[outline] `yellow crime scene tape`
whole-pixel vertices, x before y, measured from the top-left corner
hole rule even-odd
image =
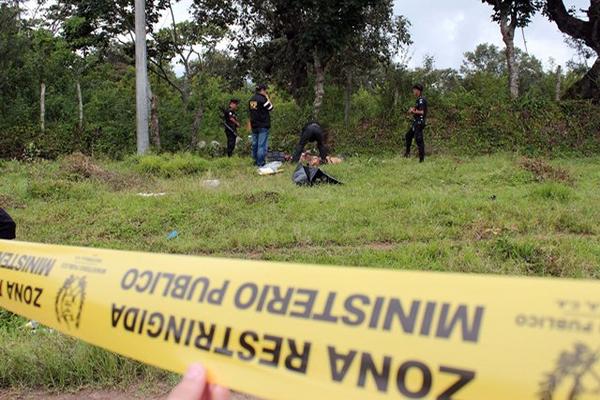
[[[521,278],[327,267],[129,252],[0,241],[0,306],[82,340],[151,365],[182,373],[190,363],[201,361],[209,368],[211,381],[267,399],[313,399],[558,400],[600,399],[600,282]]]

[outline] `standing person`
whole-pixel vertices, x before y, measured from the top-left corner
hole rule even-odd
[[[7,213],[0,207],[0,239],[11,240],[15,239],[16,235],[16,225],[15,223],[8,213]]]
[[[292,161],[295,163],[299,162],[306,144],[310,142],[316,142],[318,147],[321,163],[327,163],[327,159],[328,151],[325,145],[326,141],[326,135],[320,124],[316,122],[309,122],[303,129],[300,135],[300,140],[293,155]]]
[[[416,139],[419,153],[419,159],[421,163],[424,162],[425,156],[425,148],[423,132],[426,125],[426,121],[428,109],[427,99],[423,96],[424,88],[422,84],[415,84],[412,89],[415,97],[417,98],[415,107],[410,107],[409,114],[413,115],[414,120],[411,127],[407,133],[405,138],[406,140],[406,148],[405,157],[409,158],[413,140],[413,138]]]
[[[257,166],[261,167],[265,165],[265,160],[268,149],[269,130],[271,126],[270,121],[270,113],[274,107],[269,98],[266,85],[262,84],[257,86],[256,92],[249,102],[250,119],[252,131],[252,152],[253,158]]]
[[[238,108],[240,101],[237,99],[232,99],[229,104],[229,108],[224,111],[224,118],[225,132],[227,139],[227,156],[232,157],[234,152],[238,135],[237,129],[241,127],[236,112]]]

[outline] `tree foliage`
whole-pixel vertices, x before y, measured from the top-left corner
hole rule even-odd
[[[314,113],[315,83],[319,82],[321,99],[319,120],[329,127],[332,148],[343,153],[396,151],[409,122],[404,111],[414,103],[410,89],[416,81],[424,82],[431,107],[429,134],[432,151],[484,151],[519,149],[525,151],[597,151],[598,108],[585,102],[555,101],[559,81],[569,85],[581,77],[580,65],[565,69],[560,79],[554,67],[546,71],[540,61],[516,48],[514,56],[520,68],[517,76],[522,94],[514,100],[504,88],[508,74],[505,51],[486,43],[465,54],[462,69],[437,68],[433,57],[427,57],[420,66],[409,68],[404,61],[411,41],[409,20],[394,14],[390,1],[342,2],[344,9],[336,10],[332,2],[291,3],[289,11],[287,2],[238,0],[194,0],[192,19],[177,21],[171,14],[171,1],[149,2],[148,42],[151,59],[152,114],[160,125],[161,151],[189,150],[219,152],[205,143],[223,139],[222,110],[230,98],[249,99],[254,83],[265,80],[271,84],[274,103],[272,148],[288,151],[297,139],[298,131]],[[131,2],[103,0],[99,2],[68,0],[59,7],[46,8],[34,19],[12,5],[0,4],[0,157],[54,157],[75,151],[121,157],[135,150],[135,73],[132,65]],[[46,86],[45,129],[39,128],[41,81]],[[350,27],[335,26],[349,12],[357,12]],[[243,140],[240,151],[247,151],[248,142]],[[319,63],[322,70],[319,80],[316,71]],[[241,119],[248,119],[243,109]]]
[[[543,2],[544,11],[550,20],[554,21],[560,30],[574,40],[580,45],[583,43],[594,51],[598,58],[590,70],[576,83],[571,87],[566,96],[573,98],[578,98],[591,99],[596,102],[600,102],[600,1],[596,0],[590,0],[590,4],[587,10],[582,10],[585,15],[583,18],[576,16],[576,10],[568,10],[562,0],[548,0]]]

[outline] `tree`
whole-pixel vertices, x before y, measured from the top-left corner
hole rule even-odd
[[[484,43],[478,45],[474,51],[465,53],[463,63],[461,67],[461,73],[467,75],[475,73],[486,73],[497,76],[500,76],[506,72],[506,55],[501,54],[498,47],[495,44]]]
[[[351,94],[354,86],[362,80],[368,81],[372,73],[377,71],[378,67],[388,68],[393,61],[393,57],[413,43],[409,31],[410,23],[404,16],[393,17],[393,10],[390,3],[381,2],[377,7],[370,7],[367,12],[367,23],[363,32],[340,52],[333,61],[331,69],[331,75],[335,82],[344,86],[344,118],[345,126],[348,127],[349,123]]]
[[[140,35],[144,32],[152,30],[153,26],[157,23],[169,0],[147,0],[142,2],[144,6],[142,11],[145,16],[146,26],[136,32],[135,5],[135,0],[63,0],[50,7],[50,18],[62,26],[63,32],[76,49],[102,44],[106,47],[107,43],[111,40],[123,41],[125,37],[130,39],[129,46],[136,42],[136,33]],[[157,105],[157,99],[152,99],[152,92],[145,68],[142,72],[144,82],[138,84],[141,92],[145,92],[146,104],[143,115],[151,108],[155,113],[152,118],[155,143],[159,143],[158,132],[158,119],[155,108],[151,104]],[[145,124],[141,122],[144,126],[138,134],[138,151],[144,153],[147,149],[147,136]],[[80,97],[80,84],[78,84],[77,91]],[[80,122],[82,111],[82,104],[80,110]],[[136,46],[140,50],[144,50],[140,46]],[[148,120],[142,116],[141,120]]]
[[[509,79],[509,88],[512,99],[519,97],[519,65],[516,58],[516,54],[514,42],[515,32],[517,28],[521,28],[527,26],[530,22],[538,7],[535,0],[482,0],[483,3],[487,3],[493,7],[492,19],[500,25],[501,34],[506,47],[506,61]]]
[[[31,55],[28,60],[30,70],[33,74],[39,85],[39,114],[40,130],[43,134],[46,129],[46,95],[49,83],[56,80],[65,69],[64,66],[71,64],[72,54],[69,49],[67,44],[64,40],[57,38],[49,31],[42,29],[37,29],[30,32],[31,40]]]
[[[18,20],[18,9],[4,4],[0,4],[0,72],[0,92],[4,95],[8,95],[18,90],[18,88],[14,83],[23,73],[23,48],[30,46],[26,36],[20,33],[21,24]],[[5,106],[0,103],[0,107]]]
[[[204,113],[204,108],[199,96],[195,111],[191,109],[193,83],[198,78],[202,71],[202,60],[205,54],[213,52],[216,46],[225,36],[228,28],[211,20],[177,22],[171,3],[167,2],[167,6],[170,14],[171,24],[170,28],[163,28],[153,36],[151,61],[158,75],[163,79],[180,94],[184,109],[192,111],[194,115],[191,131],[190,148],[195,149],[200,141],[199,133]],[[179,79],[171,73],[171,66],[174,60],[183,68],[183,76]]]
[[[335,57],[364,33],[368,25],[371,9],[379,7],[391,7],[392,2],[387,0],[240,0],[240,24],[243,28],[243,38],[238,48],[242,56],[249,54],[259,54],[269,62],[259,64],[266,73],[287,82],[286,86],[295,89],[305,85],[308,74],[312,72],[314,83],[314,93],[313,112],[315,119],[319,114],[325,93],[325,85],[326,75]],[[258,60],[257,56],[251,56],[251,60]]]
[[[587,21],[583,19],[576,17],[573,10],[568,10],[562,0],[546,0],[544,8],[544,12],[550,19],[556,23],[560,31],[571,37],[573,39],[584,43],[595,52],[598,57],[589,71],[577,82],[568,89],[566,96],[572,98],[592,99],[596,102],[600,101],[600,0],[591,0],[588,9],[584,11],[587,16]]]
[[[82,79],[86,71],[99,62],[99,57],[101,49],[105,48],[108,44],[106,37],[100,33],[94,32],[84,18],[79,16],[74,16],[64,20],[62,24],[62,36],[69,45],[73,53],[69,67],[74,75],[78,109],[78,128],[79,134],[82,134],[84,129],[84,105],[82,87]]]

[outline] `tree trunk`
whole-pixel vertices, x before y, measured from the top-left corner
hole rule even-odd
[[[562,86],[562,67],[559,65],[557,68],[556,75],[557,81],[556,79],[555,97],[555,101],[559,102],[561,98]]]
[[[192,128],[191,147],[192,151],[197,150],[198,145],[200,141],[199,134],[200,129],[203,119],[204,111],[202,103],[200,103],[197,108],[194,117]]]
[[[352,83],[352,75],[349,73],[347,73],[346,80],[345,92],[344,103],[344,120],[345,128],[348,129],[349,127],[350,113],[351,105]]]
[[[509,89],[511,98],[516,99],[519,95],[519,67],[516,58],[516,54],[514,42],[516,23],[513,21],[509,22],[508,16],[503,16],[501,19],[500,24],[502,36],[506,47],[507,66],[509,78]]]
[[[45,104],[46,89],[46,85],[44,81],[42,81],[40,85],[40,124],[41,132],[44,133],[45,131],[45,115],[46,111]]]
[[[581,40],[588,46],[594,50],[599,57],[590,70],[582,79],[569,88],[565,96],[569,98],[586,99],[590,99],[596,102],[600,102],[600,24],[600,0],[591,0],[590,5],[587,11],[588,21],[580,19],[570,14],[562,0],[547,0],[546,8],[549,16],[557,25],[560,31],[575,39]]]
[[[315,93],[315,97],[313,107],[313,116],[315,120],[317,120],[321,110],[325,93],[325,70],[317,51],[315,49],[314,54],[315,85],[314,89]]]
[[[79,80],[77,80],[76,84],[76,88],[78,104],[78,129],[81,134],[83,131],[84,114],[83,105],[82,92],[81,88],[81,84]]]
[[[600,102],[600,56],[591,68],[582,79],[575,83],[567,90],[566,97],[577,99],[592,99],[595,103]]]
[[[160,130],[158,112],[158,98],[156,95],[152,95],[151,104],[151,135],[155,148],[160,151],[161,147],[160,134]]]

